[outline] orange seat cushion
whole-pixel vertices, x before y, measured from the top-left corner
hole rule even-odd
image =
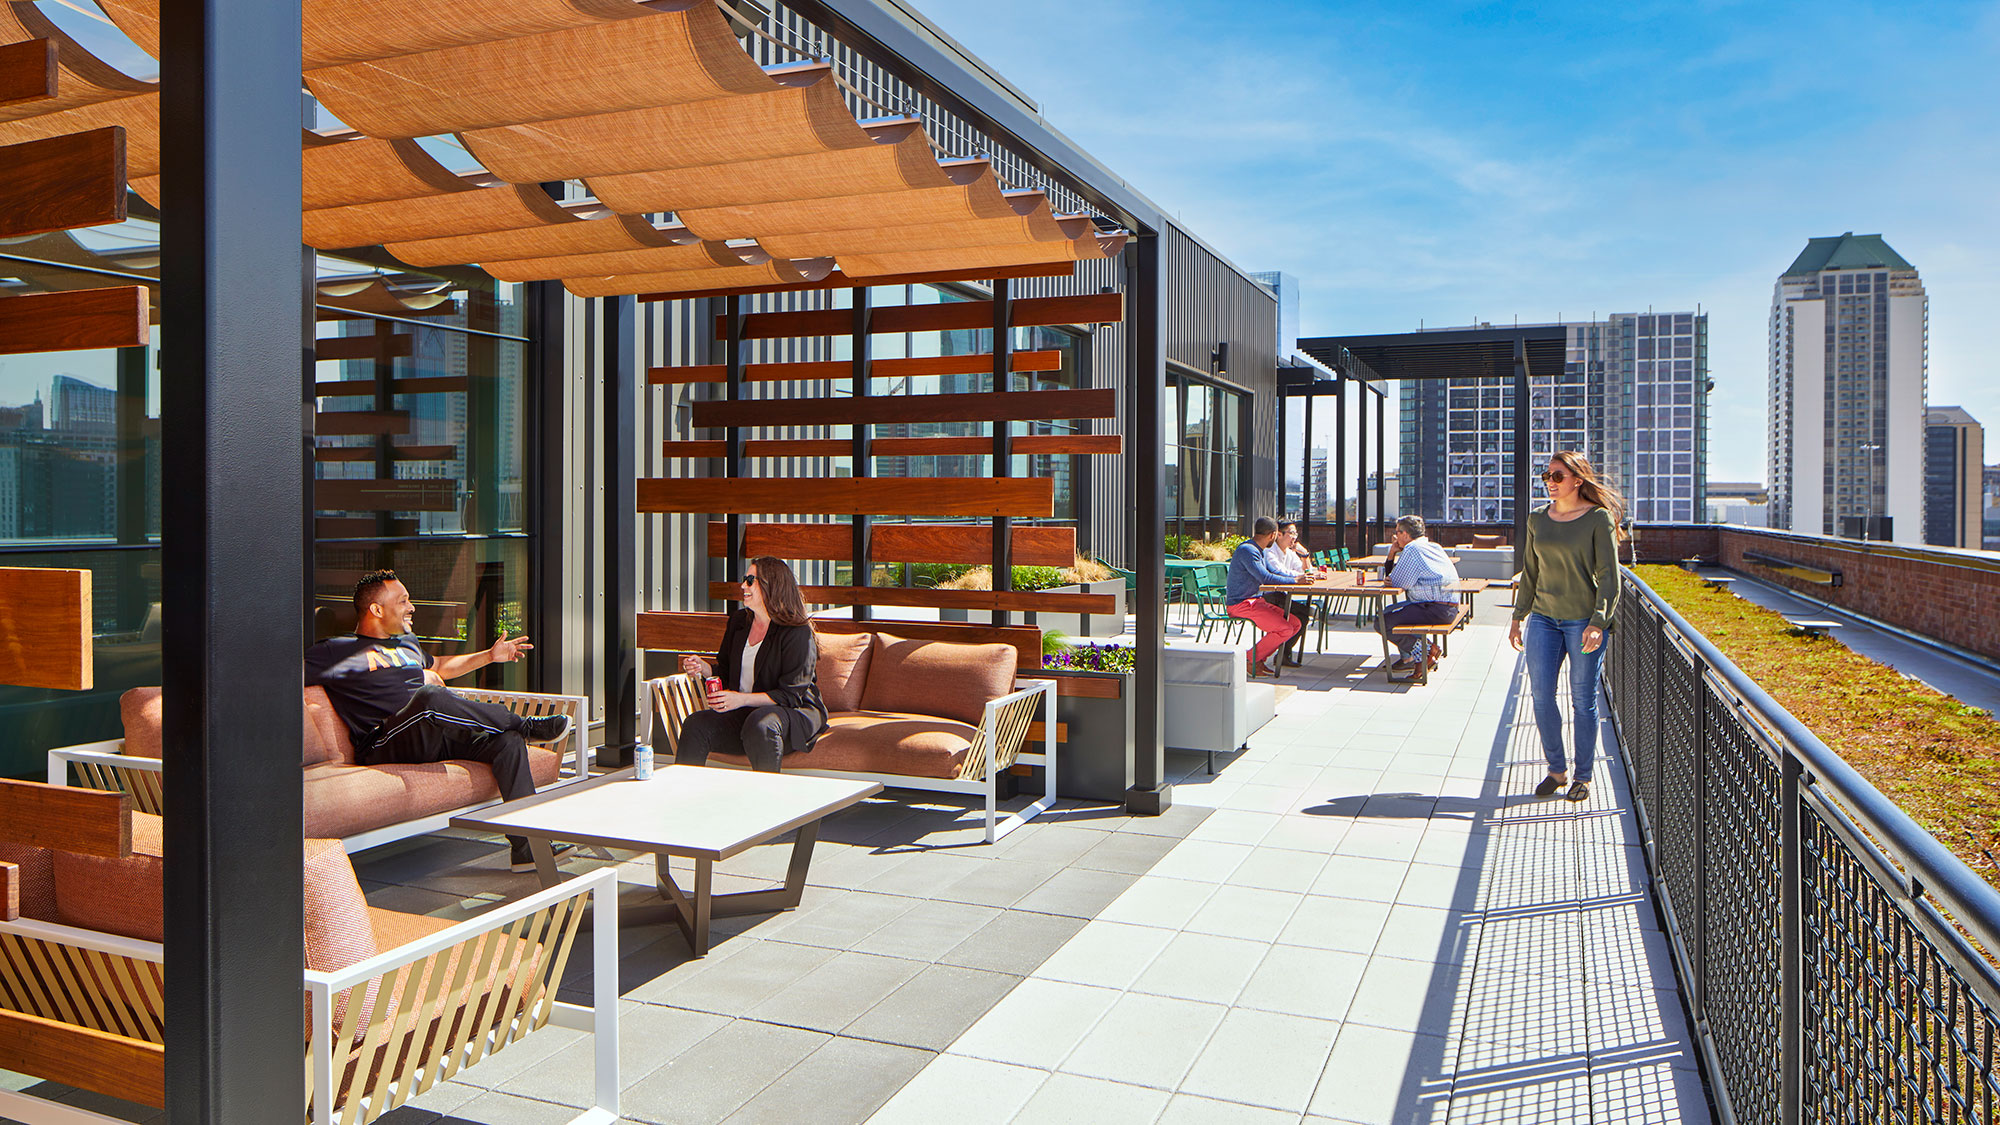
[[[860,711],[937,716],[975,725],[981,721],[986,703],[1009,693],[1013,687],[1018,652],[1007,644],[963,644],[905,639],[885,632],[875,634]]]
[[[20,916],[47,922],[58,922],[54,886],[54,857],[50,849],[0,840],[0,861],[18,865]]]
[[[860,708],[863,691],[867,679],[873,645],[872,636],[866,633],[851,634],[818,634],[816,638],[818,650],[816,680],[823,702],[829,712],[853,711]]]
[[[489,767],[479,762],[450,761],[433,763],[365,766],[328,762],[304,770],[304,831],[309,836],[339,838],[499,798],[500,794]],[[531,774],[538,788],[552,784],[559,778],[560,755],[535,745],[527,749]]]
[[[57,921],[64,924],[155,942],[163,940],[163,834],[161,817],[142,813],[131,814],[131,854],[120,859],[57,851],[52,854]]]
[[[883,774],[946,779],[956,778],[977,729],[973,725],[926,715],[872,711],[832,713],[828,730],[810,751],[785,756],[785,762],[795,768]],[[740,754],[716,753],[711,756],[718,761],[747,768],[749,760]]]

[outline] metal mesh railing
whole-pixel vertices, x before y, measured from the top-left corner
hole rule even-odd
[[[2000,896],[1772,700],[1635,576],[1625,571],[1620,626],[1607,662],[1607,686],[1657,886],[1718,1109],[1726,1121],[1911,1125],[2000,1125],[2000,972],[1986,952],[2000,949]]]

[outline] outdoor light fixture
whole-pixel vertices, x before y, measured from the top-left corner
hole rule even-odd
[[[1225,340],[1214,345],[1211,352],[1211,368],[1213,374],[1228,374],[1228,360],[1229,344]]]

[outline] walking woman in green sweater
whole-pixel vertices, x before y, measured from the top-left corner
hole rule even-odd
[[[1540,475],[1551,502],[1530,514],[1517,560],[1520,567],[1509,641],[1516,650],[1525,651],[1536,725],[1548,764],[1548,776],[1534,791],[1540,798],[1554,795],[1568,784],[1567,799],[1574,802],[1588,798],[1597,742],[1599,679],[1605,633],[1610,629],[1618,593],[1616,530],[1623,502],[1614,488],[1599,479],[1587,458],[1574,450],[1556,453]],[[1556,689],[1563,662],[1568,661],[1574,728],[1575,782],[1570,784]]]

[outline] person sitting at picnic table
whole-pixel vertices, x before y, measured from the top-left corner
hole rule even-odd
[[[1276,539],[1264,552],[1265,561],[1277,572],[1288,575],[1292,580],[1302,582],[1325,576],[1328,572],[1326,568],[1311,565],[1309,553],[1299,543],[1298,524],[1294,521],[1287,520],[1279,523]],[[1301,629],[1286,647],[1285,662],[1293,666],[1301,666],[1305,627],[1310,622],[1311,602],[1292,598],[1281,591],[1264,594],[1265,600],[1298,619]]]
[[[1262,598],[1261,586],[1292,584],[1297,579],[1273,568],[1266,560],[1265,552],[1278,538],[1278,524],[1269,516],[1259,516],[1253,521],[1251,538],[1238,545],[1230,560],[1225,591],[1228,615],[1246,620],[1263,634],[1248,657],[1250,677],[1279,674],[1277,668],[1269,662],[1302,628],[1299,621]]]
[[[1387,559],[1380,568],[1386,583],[1406,591],[1406,600],[1384,607],[1377,622],[1385,638],[1397,645],[1400,656],[1390,667],[1399,672],[1417,668],[1428,656],[1429,645],[1423,636],[1396,635],[1391,631],[1397,626],[1447,624],[1455,620],[1460,605],[1456,589],[1460,577],[1446,550],[1427,537],[1425,522],[1421,516],[1407,515],[1398,518]]]

